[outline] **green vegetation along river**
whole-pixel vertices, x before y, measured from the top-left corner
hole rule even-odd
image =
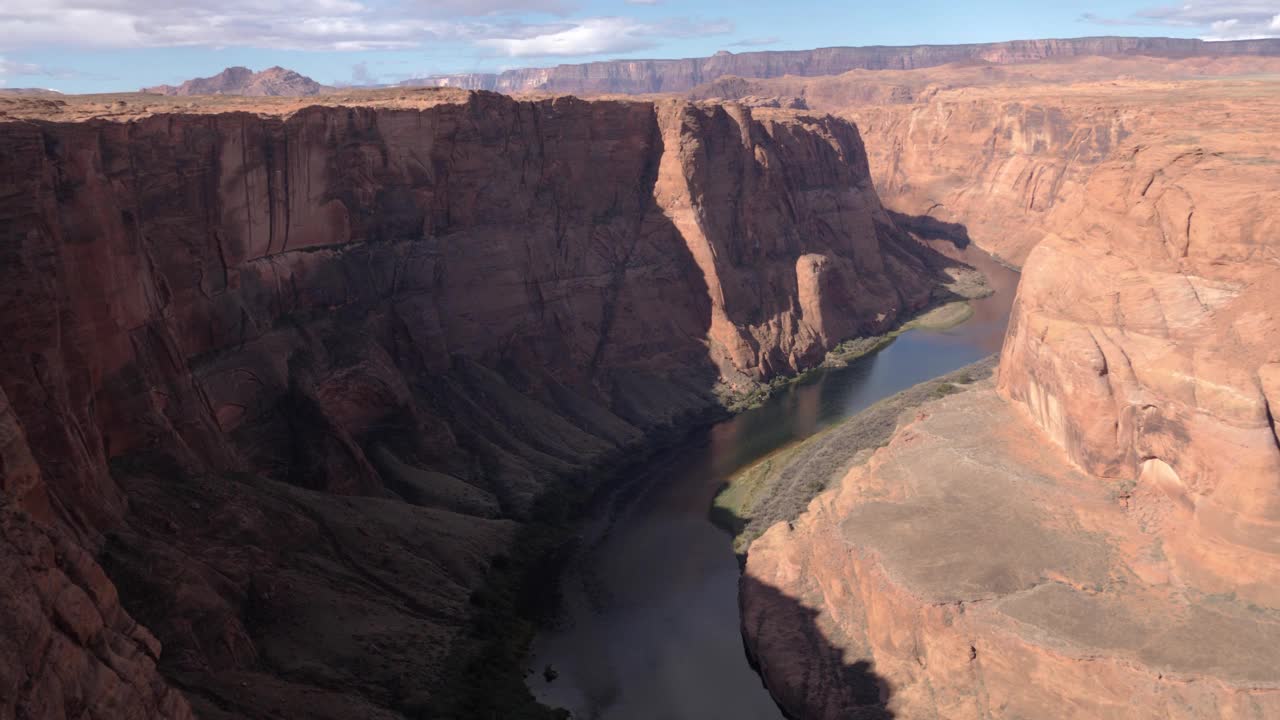
[[[834,427],[895,394],[972,364],[1000,350],[1018,275],[971,247],[963,259],[986,274],[994,294],[972,302],[972,315],[947,330],[933,329],[927,324],[907,330],[876,351],[841,367],[818,370],[773,394],[763,404],[696,433],[688,442],[660,454],[604,501],[582,533],[583,543],[562,578],[562,608],[558,622],[535,639],[528,683],[539,702],[568,709],[576,720],[673,720],[696,719],[779,720],[783,717],[747,661],[740,634],[737,598],[739,566],[730,529],[752,537],[758,525],[798,511],[819,487],[781,487],[766,460],[787,461],[787,450],[823,431],[845,430],[850,442],[883,443],[896,415],[893,403],[882,403],[860,420],[865,427]],[[899,397],[901,402],[919,402],[966,379],[962,373]],[[754,523],[738,515],[748,509],[757,516]]]

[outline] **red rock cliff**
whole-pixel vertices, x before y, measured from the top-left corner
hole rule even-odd
[[[0,482],[7,505],[53,533],[69,533],[104,565],[133,612],[165,643],[160,666],[206,714],[255,714],[279,705],[313,717],[375,716],[424,703],[470,613],[469,597],[551,479],[572,477],[637,445],[644,435],[712,407],[716,388],[742,388],[811,363],[845,336],[881,331],[929,297],[929,273],[879,205],[856,128],[837,119],[678,102],[516,101],[498,95],[427,93],[322,106],[270,105],[251,113],[168,114],[112,122],[61,104],[0,124],[0,379]],[[10,660],[0,674],[20,704],[55,702],[66,686],[41,680],[50,667]],[[131,714],[182,713],[149,662],[158,648],[143,642]],[[57,651],[86,664],[94,644],[78,634]],[[102,593],[89,593],[100,614],[124,617]],[[117,617],[113,632],[133,632]]]
[[[1280,429],[1276,424],[1280,273],[1274,120],[1278,101],[1274,82],[1216,85],[1175,97],[1199,111],[1200,132],[1187,133],[1174,109],[1153,120],[1140,142],[1131,138],[1085,174],[1043,216],[1050,230],[1027,257],[996,383],[986,383],[934,403],[905,418],[888,446],[838,478],[793,522],[777,524],[750,546],[742,592],[744,634],[773,692],[790,711],[803,717],[1076,718],[1266,718],[1280,716]],[[1060,137],[1100,137],[1093,123],[1053,130]]]
[[[887,208],[913,216],[927,216],[942,223],[963,225],[967,237],[1007,261],[1021,266],[1033,246],[1048,233],[1056,231],[1055,206],[1081,195],[1092,174],[1131,144],[1158,146],[1215,132],[1209,122],[1235,123],[1253,100],[1272,96],[1274,84],[1266,79],[1280,69],[1280,57],[1252,56],[1179,58],[1139,57],[1112,58],[1088,57],[1018,65],[966,64],[906,71],[858,71],[820,78],[790,77],[771,79],[724,78],[693,90],[690,97],[801,102],[812,110],[837,114],[855,121],[864,137],[877,190]]]

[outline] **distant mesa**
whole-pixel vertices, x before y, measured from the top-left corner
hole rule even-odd
[[[40,88],[0,88],[0,96],[60,96],[64,94],[57,90]]]
[[[320,94],[325,88],[321,84],[310,78],[288,69],[276,66],[257,72],[245,67],[228,67],[213,77],[190,79],[176,86],[166,85],[144,88],[140,92],[170,96],[217,95],[260,96],[311,96]]]
[[[1144,56],[1174,59],[1242,55],[1280,56],[1280,38],[1214,42],[1195,39],[1147,37],[1090,37],[1086,38],[1025,40],[978,44],[900,46],[832,47],[797,51],[717,52],[709,57],[677,59],[627,59],[510,70],[500,73],[476,73],[430,76],[402,81],[403,86],[443,86],[511,93],[538,91],[565,93],[635,93],[684,92],[727,75],[764,79],[791,75],[807,77],[839,74],[854,70],[908,70],[958,63],[1015,64],[1087,56],[1115,57]]]

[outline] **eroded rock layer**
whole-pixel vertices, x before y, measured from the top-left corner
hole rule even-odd
[[[865,465],[854,469],[791,524],[777,524],[750,547],[742,589],[744,635],[774,696],[793,716],[809,718],[1142,718],[1270,718],[1280,711],[1280,623],[1275,610],[1229,594],[1212,594],[1170,575],[1164,535],[1144,522],[1141,504],[1123,501],[1110,485],[1071,467],[1064,451],[1049,443],[1026,442],[1039,431],[1023,412],[1000,397],[989,383],[927,406]]]
[[[1012,264],[1021,265],[1037,241],[1058,229],[1052,222],[1057,205],[1081,196],[1092,174],[1136,145],[1155,147],[1201,144],[1233,127],[1275,128],[1269,113],[1276,107],[1276,83],[1269,78],[1280,70],[1280,58],[1241,56],[1168,59],[1149,57],[1111,58],[1092,57],[1016,65],[956,65],[907,71],[858,71],[830,77],[761,79],[724,78],[694,90],[691,97],[803,103],[815,111],[835,113],[855,121],[866,141],[875,183],[885,205],[892,210],[937,221],[931,230],[970,240]]]
[[[1215,42],[1177,38],[1139,37],[1095,37],[1087,38],[1022,40],[992,43],[944,45],[833,47],[794,51],[722,52],[703,58],[607,61],[542,68],[520,68],[497,74],[478,73],[435,76],[405,81],[406,85],[444,86],[511,92],[545,91],[580,93],[638,93],[683,92],[725,76],[764,78],[835,75],[852,70],[900,70],[969,62],[1012,64],[1087,56],[1105,57],[1144,56],[1171,58],[1253,55],[1280,55],[1280,42],[1274,39]]]
[[[1280,234],[1274,211],[1280,203],[1275,177],[1280,152],[1269,126],[1275,94],[1251,90],[1252,104],[1209,108],[1202,135],[1162,135],[1160,145],[1131,141],[1115,150],[1045,216],[1051,230],[1027,257],[996,383],[928,405],[864,465],[853,469],[793,523],[776,525],[750,547],[743,585],[744,632],[771,688],[787,709],[802,717],[1015,718],[1270,718],[1280,713],[1280,451],[1273,409],[1280,334]]]
[[[36,559],[23,570],[58,579],[42,534],[84,549],[67,575],[82,592],[52,588],[5,630],[5,645],[52,622],[60,631],[59,657],[90,669],[123,657],[118,684],[86,687],[46,682],[12,657],[0,671],[21,707],[110,699],[124,716],[183,715],[187,707],[156,675],[154,660],[204,716],[381,717],[431,707],[433,687],[479,600],[474,594],[546,489],[634,451],[646,437],[718,408],[717,396],[811,364],[844,337],[883,330],[928,300],[932,281],[920,251],[879,206],[856,129],[845,121],[786,112],[672,102],[517,101],[492,94],[396,91],[309,107],[272,99],[230,114],[207,102],[173,113],[158,99],[9,104],[0,136],[0,487],[17,527],[39,528],[11,542]],[[163,651],[119,609],[93,555],[119,588],[126,607],[161,639]],[[19,582],[0,589],[5,601],[28,605]],[[60,597],[89,597],[68,610]]]

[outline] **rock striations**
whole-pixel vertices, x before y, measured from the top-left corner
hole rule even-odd
[[[1280,55],[1280,39],[1209,42],[1191,39],[1139,37],[1092,37],[1088,38],[1028,40],[977,44],[903,46],[835,47],[796,51],[724,52],[702,58],[649,60],[616,60],[542,68],[521,68],[497,74],[479,73],[431,76],[402,82],[409,86],[442,86],[516,93],[535,91],[581,93],[660,93],[683,92],[725,76],[756,78],[775,78],[790,75],[811,77],[838,74],[853,70],[904,70],[958,63],[1016,64],[1086,56],[1147,56],[1167,58],[1254,55]]]
[[[966,226],[969,238],[1011,264],[1022,265],[1032,247],[1055,228],[1048,222],[1057,204],[1079,196],[1094,171],[1133,144],[1156,146],[1214,134],[1247,114],[1250,121],[1270,128],[1272,121],[1251,111],[1253,102],[1274,103],[1280,57],[1233,56],[1168,59],[1148,57],[1107,58],[1091,57],[1010,66],[960,65],[908,71],[856,71],[829,77],[771,79],[722,78],[692,91],[690,98],[726,100],[799,99],[812,110],[836,114],[855,121],[864,137],[877,190],[886,206],[896,211]]]
[[[776,525],[750,547],[742,589],[744,634],[773,693],[792,714],[808,718],[1268,718],[1280,716],[1280,434],[1275,418],[1280,362],[1280,237],[1274,93],[1256,85],[1225,85],[1211,104],[1193,90],[1183,99],[1199,109],[1200,132],[1149,132],[1140,142],[1112,132],[1113,124],[1062,125],[1051,133],[1121,142],[1044,215],[1046,235],[1027,258],[996,381],[938,401],[905,420],[889,444],[839,479],[794,522]]]
[[[810,365],[844,337],[880,332],[928,300],[933,280],[916,247],[878,204],[858,131],[845,121],[784,111],[682,102],[517,101],[503,96],[430,90],[373,94],[306,107],[281,99],[233,114],[203,103],[175,112],[149,98],[120,100],[99,113],[68,103],[9,104],[0,132],[0,469],[6,582],[0,583],[0,717],[88,712],[89,717],[186,717],[188,700],[202,716],[388,717],[430,706],[446,658],[458,650],[480,586],[547,489],[638,450],[645,437],[718,407],[716,397]]]

